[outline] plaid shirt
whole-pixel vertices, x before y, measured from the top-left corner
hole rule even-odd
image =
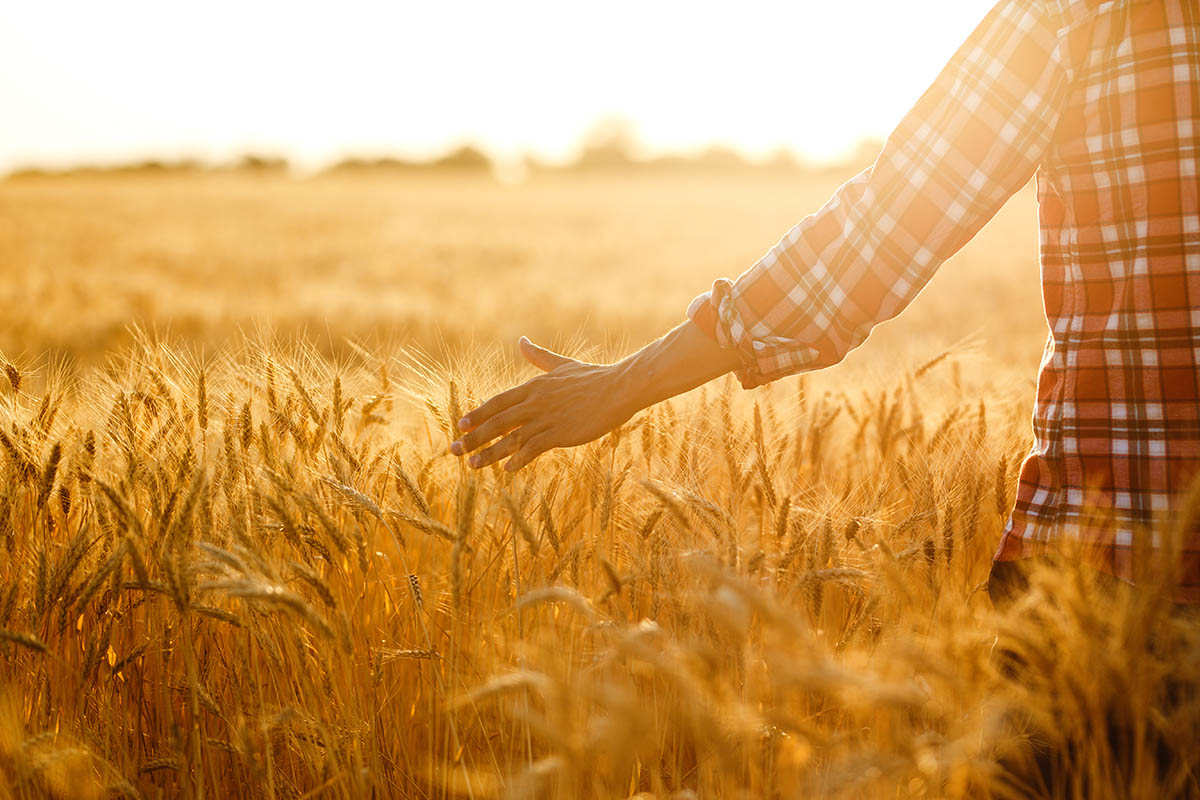
[[[1022,469],[1016,505],[995,556],[999,561],[1028,557],[1061,540],[1082,541],[1094,565],[1128,582],[1135,576],[1133,551],[1147,540],[1138,532],[1168,509],[1200,467],[1200,189],[1197,174],[1200,127],[1200,5],[1191,0],[1002,0],[986,17],[889,138],[876,163],[840,188],[820,211],[804,220],[736,281],[721,280],[692,303],[687,314],[722,346],[736,348],[744,362],[737,375],[747,388],[796,372],[830,366],[865,339],[873,326],[900,313],[932,276],[1036,171],[1039,201],[1043,292],[1050,333],[1040,373],[1033,422],[1035,443]],[[1200,602],[1200,533],[1193,529],[1183,542],[1181,601]]]

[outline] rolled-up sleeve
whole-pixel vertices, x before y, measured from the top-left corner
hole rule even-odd
[[[1059,21],[1043,0],[1003,0],[988,14],[889,137],[875,164],[840,187],[824,207],[795,226],[753,266],[734,281],[719,279],[689,306],[687,316],[722,347],[736,349],[741,359],[738,378],[747,389],[797,372],[831,366],[865,340],[874,326],[900,313],[918,294],[939,266],[965,244],[1032,175],[1050,146],[1071,80],[1059,47]]]

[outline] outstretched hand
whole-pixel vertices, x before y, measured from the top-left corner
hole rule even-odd
[[[522,336],[518,346],[524,358],[544,373],[518,386],[496,395],[458,421],[458,429],[465,434],[451,445],[451,452],[459,457],[478,450],[468,461],[470,467],[481,468],[508,457],[504,467],[507,471],[518,471],[539,455],[553,448],[576,446],[596,439],[628,420],[641,407],[630,398],[624,369],[619,365],[599,365],[571,359],[534,344]]]

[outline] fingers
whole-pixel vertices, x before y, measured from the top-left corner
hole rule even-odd
[[[529,382],[496,395],[457,421],[457,427],[460,432],[471,433],[493,418],[516,406],[526,399],[529,393]],[[532,364],[545,371],[550,371],[565,364],[578,363],[571,359],[534,344],[527,337],[521,337],[519,344],[523,356]],[[461,455],[506,432],[513,428],[511,421],[507,429],[502,426],[493,426],[474,439],[463,438],[451,445],[451,451],[457,455]]]
[[[553,447],[552,441],[548,432],[543,432],[529,438],[520,448],[504,465],[505,471],[514,472],[524,467],[537,457]]]
[[[519,348],[524,358],[535,366],[547,372],[565,364],[574,363],[574,360],[532,343],[527,337],[521,336],[518,343]]]
[[[468,464],[474,468],[482,468],[517,452],[526,433],[524,427],[510,433],[491,446],[486,448],[470,458]]]
[[[472,431],[494,416],[520,403],[525,397],[527,393],[527,384],[523,384],[496,395],[460,419],[457,424],[459,431],[464,432]]]
[[[455,455],[463,455],[473,451],[492,440],[513,430],[528,420],[528,412],[518,405],[500,412],[483,422],[451,445],[451,452]]]

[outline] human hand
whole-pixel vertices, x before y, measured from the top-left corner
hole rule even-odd
[[[451,445],[451,454],[462,456],[500,439],[469,458],[470,467],[480,468],[509,457],[503,468],[509,471],[519,470],[539,455],[553,448],[576,446],[596,439],[628,420],[639,408],[632,399],[625,370],[619,365],[600,365],[574,360],[533,344],[523,336],[518,345],[524,358],[545,373],[518,386],[496,395],[458,421],[458,429],[465,434]]]

